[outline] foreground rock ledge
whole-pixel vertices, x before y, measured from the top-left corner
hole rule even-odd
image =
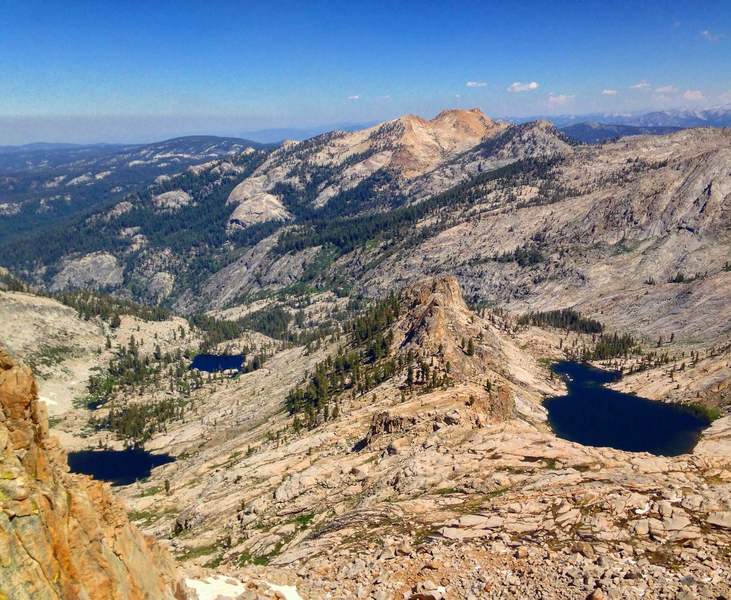
[[[93,600],[165,600],[174,598],[177,584],[174,564],[168,554],[129,523],[124,509],[113,497],[106,485],[85,477],[68,474],[64,454],[48,435],[48,425],[44,405],[38,402],[35,382],[29,368],[19,364],[0,348],[0,600],[88,599]]]

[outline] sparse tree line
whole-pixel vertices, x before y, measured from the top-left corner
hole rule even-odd
[[[98,317],[107,322],[114,328],[119,327],[120,315],[128,315],[149,321],[161,321],[169,318],[171,314],[169,310],[158,306],[151,306],[116,297],[99,291],[91,290],[76,290],[53,293],[47,293],[31,286],[10,272],[0,271],[0,289],[11,291],[27,292],[54,299],[74,309],[82,319],[87,320]]]
[[[315,246],[333,246],[340,254],[344,254],[372,239],[405,239],[410,237],[415,224],[428,215],[432,215],[441,209],[472,205],[484,198],[484,185],[501,180],[503,185],[516,185],[518,180],[537,177],[548,172],[555,161],[522,160],[491,171],[479,174],[468,181],[416,204],[401,206],[385,212],[375,212],[356,216],[342,215],[323,215],[316,213],[298,228],[288,231],[281,235],[274,252],[279,255]],[[335,206],[339,203],[329,202],[327,206]],[[394,204],[401,204],[401,199]],[[444,221],[444,228],[449,223]]]
[[[335,401],[336,396],[346,390],[353,390],[353,394],[363,394],[393,376],[397,369],[397,362],[386,358],[393,339],[388,329],[398,316],[400,308],[399,300],[394,294],[387,298],[345,324],[344,331],[350,338],[351,350],[340,348],[337,353],[317,365],[313,374],[305,385],[294,389],[288,394],[286,403],[290,414],[305,413],[305,426],[312,427],[323,420],[337,417],[341,408]],[[301,426],[301,422],[297,416],[294,425],[297,430]]]
[[[534,311],[520,316],[517,321],[519,325],[531,325],[541,327],[553,327],[575,332],[590,334],[598,334],[603,332],[603,327],[602,323],[594,319],[583,317],[579,312],[572,308],[566,308],[564,309],[554,310],[542,312],[540,311]]]
[[[621,357],[626,358],[633,354],[637,354],[641,352],[641,347],[636,339],[630,334],[623,334],[614,333],[610,334],[601,334],[592,338],[593,342],[593,346],[581,346],[577,353],[572,355],[573,358],[583,361],[598,361]],[[567,350],[571,356],[571,350],[567,349]]]
[[[196,375],[188,370],[189,361],[193,354],[191,350],[182,351],[179,347],[175,352],[161,352],[158,344],[152,354],[142,354],[139,349],[139,343],[132,335],[127,346],[120,348],[104,370],[99,370],[91,375],[87,387],[89,394],[84,403],[91,408],[97,408],[104,405],[121,392],[131,393],[136,392],[143,393],[148,389],[156,389],[169,387],[160,385],[165,378],[170,381],[170,390],[187,394],[193,388],[197,387],[202,382],[196,381]]]
[[[405,375],[403,391],[418,389],[425,392],[452,384],[449,363],[444,370],[433,364],[433,359],[417,354],[412,350],[394,356],[390,351],[393,343],[393,334],[391,327],[400,314],[401,306],[397,296],[391,295],[346,323],[343,329],[349,340],[349,348],[339,348],[337,352],[317,365],[314,372],[304,384],[290,391],[286,401],[289,412],[294,415],[293,428],[297,431],[304,427],[312,428],[328,420],[337,418],[341,412],[340,399],[343,393],[350,391],[353,397],[364,395],[382,383],[400,374]],[[474,353],[474,341],[464,341],[465,353]]]
[[[499,254],[493,257],[494,261],[503,263],[512,262],[516,262],[519,266],[524,267],[530,266],[546,261],[545,256],[535,244],[524,244],[511,251]]]
[[[91,415],[89,422],[92,427],[98,430],[102,429],[112,431],[130,447],[142,447],[155,433],[167,431],[167,422],[183,419],[187,409],[192,405],[192,399],[176,397],[174,398],[165,398],[148,403],[130,403],[123,406],[112,407],[105,416],[99,417]]]
[[[53,294],[52,297],[64,304],[75,309],[82,319],[89,320],[94,317],[98,317],[107,322],[114,328],[119,327],[121,315],[130,315],[146,321],[163,321],[171,316],[170,311],[158,306],[151,306],[142,304],[94,291],[84,290],[78,290]]]

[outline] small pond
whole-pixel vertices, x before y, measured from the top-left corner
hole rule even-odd
[[[155,467],[174,461],[173,457],[163,454],[155,454],[139,449],[129,449],[127,450],[93,450],[73,452],[68,452],[68,464],[71,472],[89,475],[96,479],[106,481],[116,485],[127,485],[150,476],[151,470]]]
[[[199,354],[194,357],[190,368],[208,372],[218,372],[232,369],[239,370],[242,368],[244,359],[243,355],[227,355]]]
[[[685,407],[642,398],[633,394],[623,393],[607,388],[606,384],[620,379],[620,373],[601,370],[584,363],[565,361],[554,364],[554,371],[565,378],[568,395],[546,399],[544,405],[548,411],[549,424],[559,437],[590,446],[610,447],[626,451],[645,452],[657,455],[674,456],[692,451],[702,432],[709,424],[707,420]]]

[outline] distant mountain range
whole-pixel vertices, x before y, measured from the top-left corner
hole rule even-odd
[[[72,216],[108,203],[114,203],[129,195],[145,189],[157,179],[185,172],[188,168],[210,161],[219,161],[240,156],[246,152],[270,149],[274,146],[239,138],[208,136],[188,136],[147,144],[122,145],[116,144],[101,144],[87,145],[40,143],[0,147],[0,237],[9,237],[47,222],[56,222],[59,218]]]
[[[331,196],[348,195],[345,205],[359,205],[365,196],[374,202],[380,195],[373,190],[387,191],[402,201],[405,194],[419,197],[435,193],[483,169],[494,168],[523,156],[533,145],[524,143],[524,136],[533,137],[535,148],[555,147],[558,140],[595,144],[626,136],[667,134],[685,128],[703,126],[725,127],[731,125],[731,107],[718,107],[704,110],[675,110],[630,114],[561,115],[523,124],[526,129],[508,127],[517,120],[502,119],[486,122],[479,111],[446,111],[432,122],[410,116],[385,123],[381,129],[355,123],[337,123],[329,133],[319,133],[320,129],[268,129],[246,133],[248,137],[186,136],[149,144],[99,144],[35,143],[16,146],[0,146],[0,237],[16,237],[36,227],[104,208],[201,164],[214,162],[229,170],[226,177],[272,152],[271,160],[288,162],[317,149],[346,157],[339,171],[329,158],[312,181],[277,176],[279,166],[242,185],[250,200],[237,208],[239,191],[228,201],[238,212],[232,216],[228,227],[265,221],[273,214],[286,223],[297,213],[308,212],[313,208],[286,199],[292,185],[306,196],[317,187],[315,209]],[[481,160],[466,162],[461,153],[482,140]],[[309,142],[296,148],[272,142],[284,139]],[[558,131],[530,125],[550,121]],[[393,176],[401,168],[408,174],[402,178]],[[430,143],[416,143],[422,133]],[[308,172],[306,161],[300,167]],[[519,136],[518,144],[510,136]]]
[[[589,141],[593,143],[619,136],[645,134],[664,134],[676,129],[695,127],[731,127],[731,104],[698,110],[679,109],[626,113],[599,113],[552,115],[536,115],[521,117],[503,117],[496,120],[516,124],[539,120],[549,121],[561,130],[581,124],[589,127],[594,131],[582,133],[581,129],[567,130],[566,134],[580,141]],[[376,121],[362,122],[341,122],[301,128],[294,127],[268,128],[243,132],[234,137],[194,136],[179,137],[169,141],[214,139],[219,140],[230,140],[254,146],[258,144],[278,144],[285,140],[301,141],[332,131],[354,132],[375,126]],[[56,156],[63,157],[63,152],[78,153],[84,155],[118,152],[152,144],[113,144],[109,143],[87,144],[37,142],[20,145],[0,145],[0,157],[10,154],[15,156],[62,152]],[[606,130],[606,134],[599,132],[597,125],[625,126],[626,129]],[[6,165],[7,158],[3,158],[0,167]],[[643,128],[639,132],[630,128]],[[585,133],[589,139],[582,139]]]
[[[681,109],[631,113],[595,113],[576,115],[539,115],[527,117],[507,117],[498,120],[514,123],[523,123],[538,120],[550,121],[566,135],[577,142],[596,143],[619,137],[631,135],[662,135],[682,128],[699,127],[731,127],[731,106],[722,106],[700,110],[685,110]],[[241,137],[263,143],[276,143],[285,140],[305,140],[330,131],[341,131],[352,132],[372,127],[376,122],[340,123],[308,128],[274,128],[243,132]]]
[[[661,111],[626,113],[596,113],[577,115],[561,115],[513,118],[507,120],[515,122],[524,122],[534,120],[538,118],[549,120],[556,126],[561,128],[580,123],[589,122],[616,125],[623,125],[639,127],[675,127],[679,128],[700,127],[731,127],[731,105],[727,105],[700,110],[690,110],[676,109]]]
[[[36,142],[38,143],[33,143],[18,145],[8,145],[0,146],[0,154],[4,154],[22,152],[47,151],[58,150],[65,150],[77,148],[84,145],[80,144],[66,143],[54,143]]]
[[[326,132],[335,131],[343,131],[350,132],[368,128],[376,124],[376,120],[371,122],[357,123],[338,123],[307,128],[273,128],[242,132],[241,137],[261,143],[276,143],[286,140],[292,140],[299,141],[311,138]]]
[[[560,128],[560,131],[567,137],[574,141],[591,144],[600,143],[621,137],[641,135],[662,135],[683,129],[682,127],[659,126],[639,126],[590,122],[582,122]]]

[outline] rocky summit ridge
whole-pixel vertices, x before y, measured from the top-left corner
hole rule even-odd
[[[232,190],[227,203],[237,205],[230,218],[230,225],[239,227],[270,220],[287,220],[293,217],[282,201],[282,190],[289,187],[302,191],[308,188],[313,207],[323,207],[332,199],[345,192],[354,188],[379,172],[390,172],[392,179],[388,189],[395,192],[405,191],[414,185],[414,181],[478,144],[496,136],[510,126],[490,120],[478,109],[465,110],[444,110],[430,121],[411,114],[363,130],[352,132],[331,132],[303,142],[288,144],[273,152],[251,176]],[[317,170],[315,178],[310,173]]]

